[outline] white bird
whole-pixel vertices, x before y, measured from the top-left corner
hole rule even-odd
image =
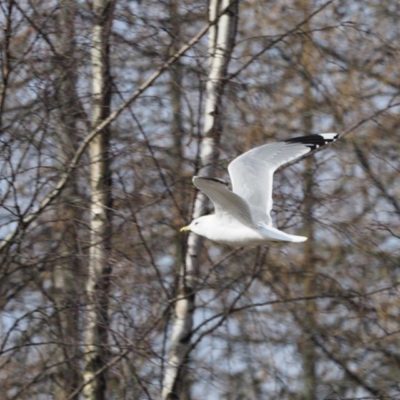
[[[193,176],[193,183],[200,190],[212,201],[215,209],[215,214],[202,216],[193,220],[188,226],[183,227],[180,231],[190,231],[216,242],[237,246],[255,245],[271,241],[303,242],[308,239],[303,236],[292,235],[284,232],[273,226],[270,214],[272,207],[273,174],[281,166],[301,157],[326,144],[335,141],[338,137],[338,133],[322,133],[289,139],[285,141],[263,145],[250,150],[234,159],[227,167],[232,184],[232,191],[229,190],[224,182],[218,179],[197,176]]]

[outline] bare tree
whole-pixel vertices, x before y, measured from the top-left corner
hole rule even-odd
[[[356,2],[331,0],[240,3],[240,20],[232,55],[226,42],[215,46],[235,17],[213,2],[214,18],[203,4],[194,0],[96,2],[97,18],[93,18],[92,2],[0,0],[0,383],[3,399],[69,398],[88,397],[149,400],[159,398],[165,382],[164,396],[233,400],[281,399],[286,400],[358,398],[398,399],[399,395],[398,291],[399,287],[399,112],[400,108],[398,4],[389,0]],[[205,240],[199,251],[197,239],[177,233],[184,219],[200,214],[204,200],[191,204],[194,191],[189,178],[195,174],[225,175],[228,161],[254,146],[299,135],[333,130],[342,134],[340,140],[304,161],[277,172],[275,178],[273,215],[279,227],[310,236],[305,245],[270,244],[261,248],[232,249]],[[111,67],[113,99],[107,102],[111,79],[91,66]],[[92,36],[94,23],[105,34],[98,42]],[[91,289],[84,295],[90,266]],[[98,90],[90,87],[100,75]],[[107,58],[106,41],[110,43],[111,57]],[[229,74],[223,71],[229,57]],[[112,123],[112,141],[107,143]]]
[[[79,196],[78,191],[77,170],[71,172],[70,180],[58,200],[57,221],[59,221],[59,255],[54,268],[54,300],[57,311],[57,337],[61,342],[59,359],[60,369],[56,383],[56,398],[65,399],[79,386],[80,380],[79,365],[80,357],[79,340],[79,301],[81,292],[76,280],[77,273],[81,272],[82,264],[79,257],[79,243],[77,223],[80,219],[78,201]],[[78,143],[78,121],[82,115],[76,90],[77,75],[76,71],[75,32],[76,5],[74,2],[61,2],[58,18],[60,28],[58,42],[56,48],[58,52],[54,56],[56,74],[54,95],[57,106],[59,125],[58,133],[59,143],[58,148],[60,152],[59,159],[64,161],[72,158],[76,151]]]
[[[111,209],[112,203],[111,190],[112,186],[109,153],[109,127],[104,127],[100,133],[89,145],[90,163],[90,185],[91,189],[90,212],[90,241],[88,275],[86,284],[87,306],[85,313],[86,325],[84,331],[85,368],[83,374],[83,379],[86,384],[83,389],[84,397],[91,400],[98,400],[105,399],[106,384],[105,371],[102,370],[107,363],[108,349],[107,345],[109,325],[108,310],[111,267],[110,253],[111,243]],[[109,53],[111,27],[113,18],[114,0],[98,0],[93,3],[94,25],[93,23],[91,56],[92,68],[92,128],[99,126],[110,115],[111,83]]]
[[[209,3],[209,20],[213,21],[219,18],[218,22],[209,30],[209,44],[208,48],[209,66],[205,97],[203,134],[200,143],[200,169],[203,176],[211,176],[218,156],[218,145],[222,131],[222,118],[221,111],[223,90],[226,82],[225,78],[232,50],[234,45],[238,14],[238,1],[214,0]],[[193,321],[193,316],[195,309],[195,280],[201,239],[194,234],[189,234],[185,259],[180,268],[174,319],[171,331],[170,347],[165,372],[162,395],[164,399],[189,398],[189,379],[187,367],[190,350]],[[197,193],[191,218],[197,218],[204,212],[205,198],[203,194]]]
[[[304,244],[304,257],[303,261],[304,279],[303,283],[304,287],[304,295],[312,297],[315,293],[316,281],[316,264],[314,251],[315,247],[315,220],[314,215],[316,206],[315,191],[314,187],[316,184],[314,176],[316,165],[315,158],[312,156],[307,159],[304,174],[304,222],[305,236],[309,238]],[[302,316],[300,320],[302,323],[303,337],[299,342],[299,351],[302,356],[304,373],[304,400],[317,400],[318,387],[317,374],[317,353],[312,338],[316,329],[316,302],[310,300],[306,305]],[[312,42],[312,32],[304,35],[301,51],[300,60],[301,73],[303,74],[303,131],[311,134],[314,130],[314,119],[313,115],[314,103],[312,88],[314,72],[313,67],[314,48]],[[305,18],[310,12],[311,8],[308,0],[302,0],[302,6]],[[306,32],[310,32],[310,25],[308,22],[303,26]]]

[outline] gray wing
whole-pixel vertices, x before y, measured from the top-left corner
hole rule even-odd
[[[294,138],[286,141],[263,145],[250,150],[236,158],[229,164],[228,169],[232,184],[233,192],[243,198],[248,204],[255,222],[264,221],[268,224],[272,224],[270,213],[273,203],[272,199],[273,181],[273,174],[279,167],[305,155],[315,149],[328,143],[336,140],[338,136],[336,133],[325,133]]]
[[[225,184],[217,179],[194,176],[193,179],[193,184],[211,200],[214,206],[216,215],[228,215],[238,220],[247,225],[252,223],[252,217],[247,203],[238,195],[229,190]]]

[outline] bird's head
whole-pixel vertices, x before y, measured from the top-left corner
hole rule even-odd
[[[209,221],[212,217],[212,215],[205,215],[207,216],[202,216],[193,220],[189,225],[185,226],[180,229],[180,232],[183,232],[190,231],[202,236],[207,236],[207,232],[209,229]]]

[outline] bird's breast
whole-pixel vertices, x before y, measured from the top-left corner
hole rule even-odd
[[[204,236],[213,241],[234,246],[243,246],[245,245],[261,243],[265,241],[265,237],[257,230],[243,224],[237,221],[227,221],[216,224],[212,224]]]

